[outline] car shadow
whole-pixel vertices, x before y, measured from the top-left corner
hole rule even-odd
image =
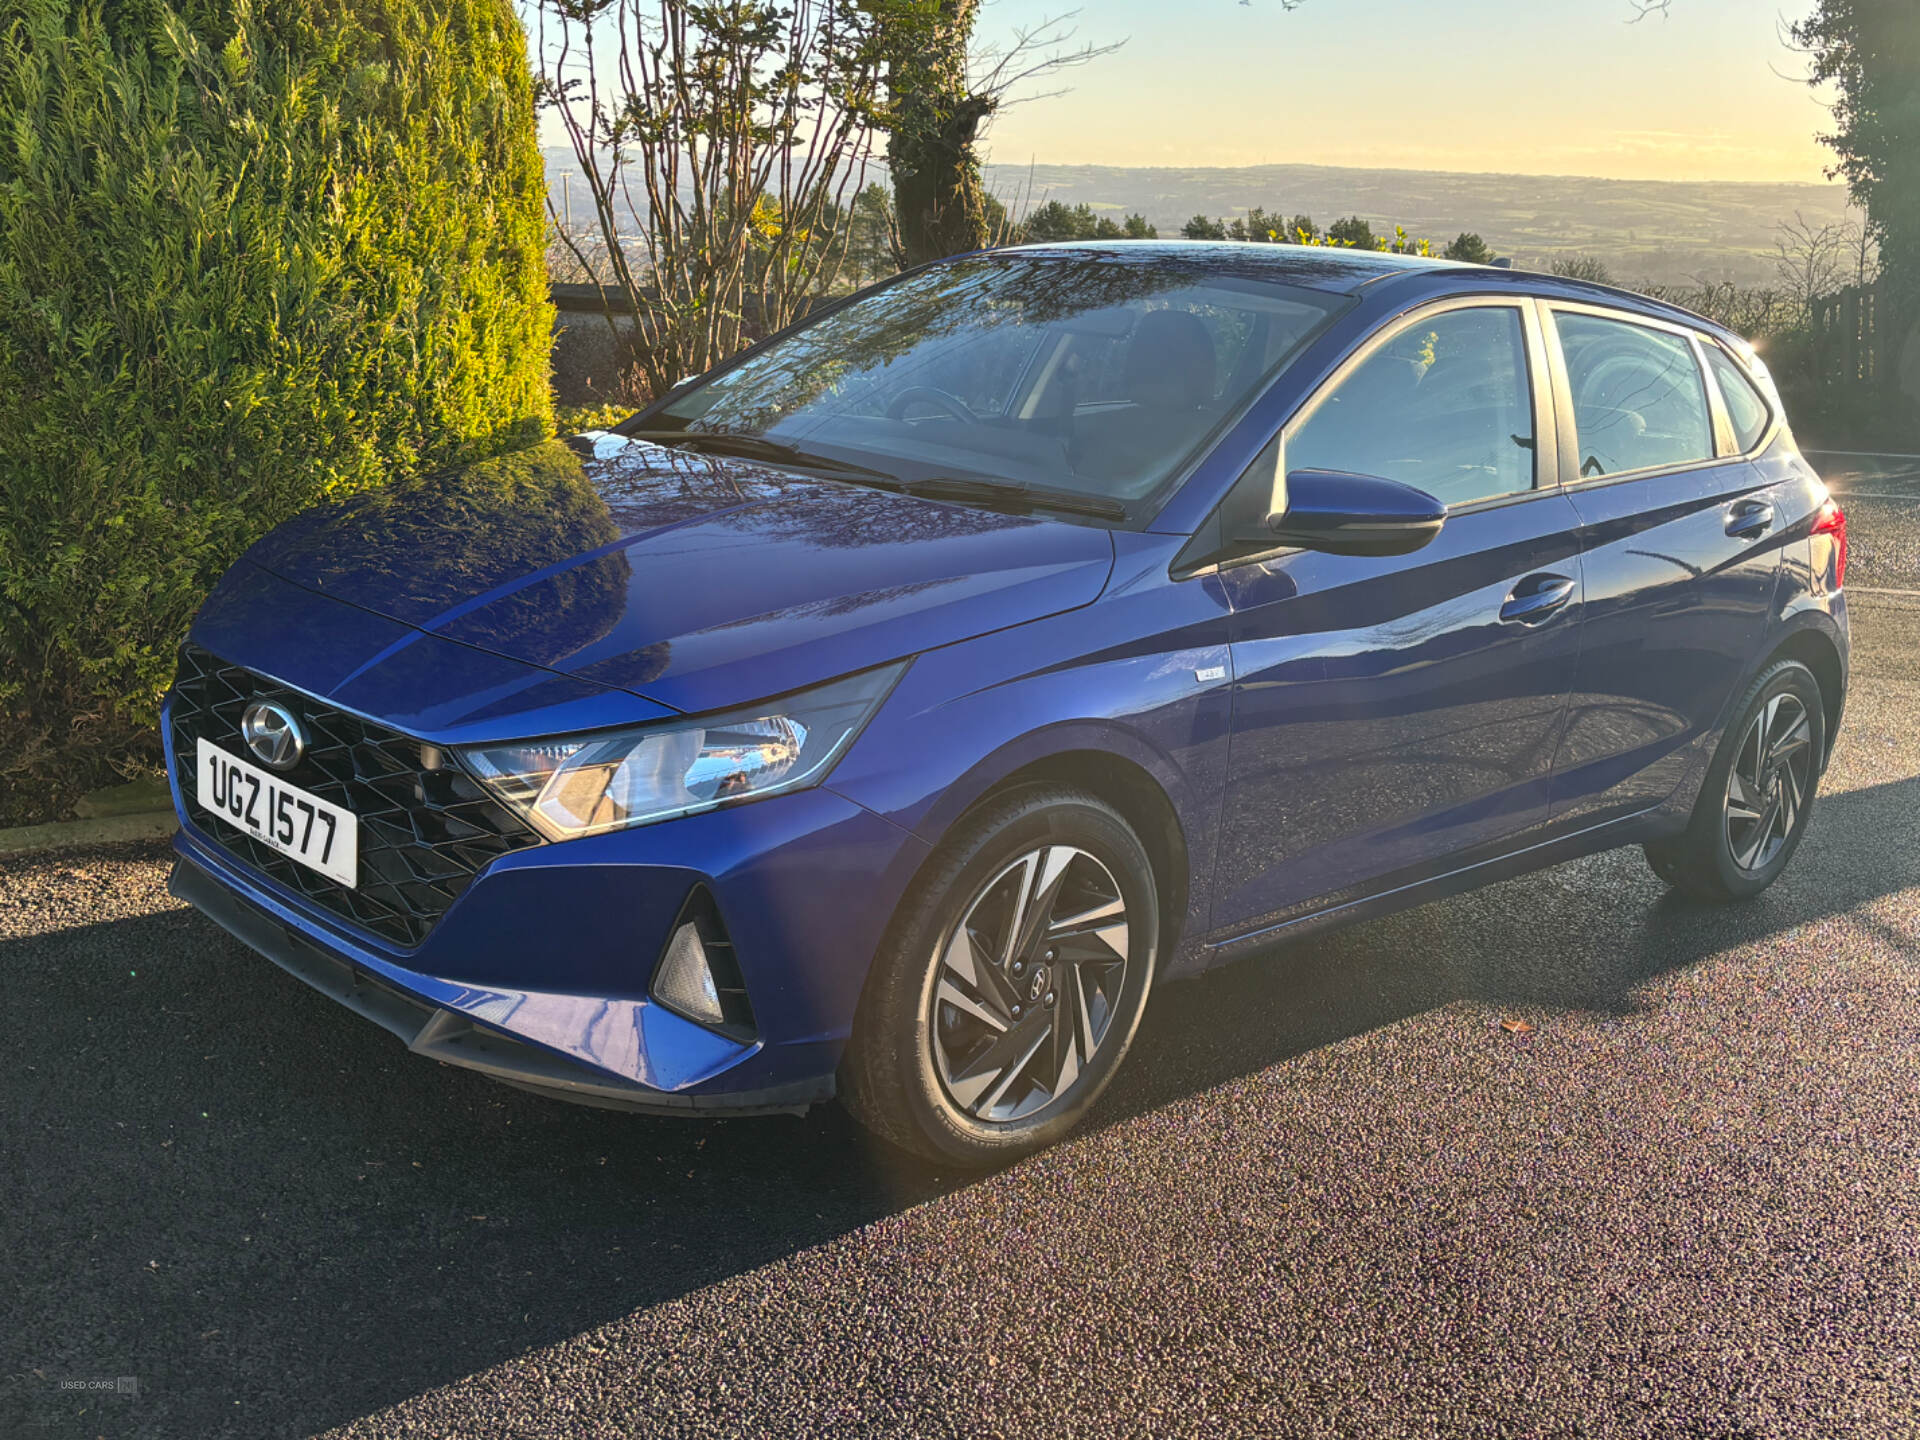
[[[684,1122],[573,1108],[411,1057],[383,1034],[246,951],[187,910],[0,943],[0,1032],[9,1052],[1,1242],[14,1274],[0,1305],[9,1354],[0,1382],[0,1421],[67,1424],[79,1403],[56,1388],[63,1377],[137,1375],[141,1393],[107,1434],[310,1434],[813,1246],[970,1182],[876,1144],[831,1106],[802,1119]],[[1646,980],[1857,908],[1920,875],[1920,843],[1911,826],[1920,779],[1823,797],[1810,838],[1783,882],[1754,902],[1725,909],[1691,904],[1665,891],[1634,851],[1613,852],[1269,952],[1158,996],[1128,1066],[1092,1119],[1103,1127],[1437,1006],[1472,1004],[1549,1023],[1555,1011],[1631,1012]]]
[[[1739,947],[1757,946],[1920,881],[1920,833],[1911,824],[1920,778],[1822,796],[1806,839],[1784,876],[1758,898],[1729,906],[1698,902],[1670,889],[1653,875],[1637,846],[1614,850],[1336,931],[1272,945],[1259,954],[1162,992],[1144,1023],[1128,1065],[1102,1103],[1100,1114],[1110,1122],[1435,1007],[1468,1002],[1485,1008],[1489,1027],[1508,1017],[1537,1022],[1552,1012],[1632,1013],[1644,982]]]

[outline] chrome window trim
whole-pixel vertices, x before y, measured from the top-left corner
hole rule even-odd
[[[1697,328],[1680,322],[1605,305],[1564,299],[1552,296],[1539,297],[1539,303],[1550,311],[1589,315],[1666,332],[1687,339],[1697,333]]]
[[[1680,475],[1730,464],[1736,457],[1713,456],[1705,459],[1685,462],[1669,466],[1649,467],[1592,477],[1580,478],[1567,482],[1565,489],[1580,490],[1601,488],[1611,484],[1632,482],[1660,476]]]

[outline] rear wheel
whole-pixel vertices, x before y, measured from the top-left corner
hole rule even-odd
[[[1645,846],[1650,865],[1660,877],[1681,890],[1706,900],[1727,901],[1756,895],[1776,879],[1792,858],[1810,821],[1825,748],[1825,714],[1817,680],[1806,666],[1790,659],[1771,666],[1751,686],[1716,751],[1686,833]]]
[[[844,1100],[859,1120],[895,1144],[935,1159],[972,1166],[1001,1163],[1059,1140],[1079,1121],[1112,1077],[1131,1042],[1151,990],[1160,925],[1155,880],[1145,848],[1123,818],[1098,798],[1068,789],[1048,788],[1019,792],[989,805],[943,844],[907,901],[869,982],[842,1075]]]

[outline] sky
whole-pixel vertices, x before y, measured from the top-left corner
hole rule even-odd
[[[1802,80],[1806,60],[1785,45],[1781,26],[1812,8],[1806,0],[1703,0],[1671,0],[1671,15],[1633,23],[1630,0],[1306,0],[1290,12],[1275,0],[1078,0],[1077,40],[1097,44],[1126,41],[1117,52],[1028,87],[1029,92],[1069,87],[1066,94],[1014,104],[997,117],[987,137],[988,159],[1002,163],[1206,166],[1302,164],[1696,180],[1822,181],[1829,154],[1815,139],[1830,117]],[[976,32],[980,40],[1000,43],[1075,4],[986,0]]]

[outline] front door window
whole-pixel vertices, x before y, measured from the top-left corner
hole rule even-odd
[[[1508,305],[1446,311],[1403,328],[1345,377],[1288,439],[1285,460],[1288,470],[1331,470],[1381,477],[1414,486],[1451,506],[1534,488],[1535,472],[1533,405],[1521,311]]]

